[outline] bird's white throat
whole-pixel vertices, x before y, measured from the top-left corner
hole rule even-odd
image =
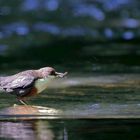
[[[48,77],[43,79],[39,79],[35,82],[35,86],[37,89],[38,93],[42,92],[44,90],[47,88],[48,88],[51,83],[51,81],[56,77]]]

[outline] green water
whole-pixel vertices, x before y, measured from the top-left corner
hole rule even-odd
[[[53,49],[37,48],[33,49],[31,56],[27,54],[24,58],[24,52],[29,51],[28,49],[22,50],[21,54],[19,50],[12,56],[2,57],[0,66],[1,70],[1,75],[9,75],[26,69],[39,68],[43,66],[50,65],[56,68],[58,71],[63,72],[68,71],[68,75],[66,78],[58,80],[54,80],[49,88],[43,92],[37,97],[31,98],[27,104],[46,107],[54,111],[48,113],[45,108],[40,114],[27,114],[22,116],[11,114],[13,113],[7,114],[7,110],[15,104],[20,104],[14,96],[3,93],[0,94],[1,99],[0,102],[0,139],[46,139],[53,140],[51,139],[66,140],[70,139],[83,140],[81,139],[88,140],[95,139],[99,140],[104,139],[139,139],[139,131],[140,105],[139,101],[140,97],[140,78],[139,69],[140,71],[138,49],[136,49],[137,55],[130,52],[133,45],[132,43],[127,49],[118,50],[115,45],[109,45],[107,50],[101,44],[89,47],[85,46],[77,49],[71,48],[68,54],[65,49],[60,47],[60,53],[53,55]],[[127,44],[119,44],[122,48]],[[104,54],[100,51],[103,50]]]

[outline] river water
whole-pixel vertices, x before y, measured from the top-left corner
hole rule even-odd
[[[120,139],[139,139],[140,120],[139,122],[140,114],[140,101],[139,103],[140,95],[140,78],[139,69],[140,71],[139,58],[139,52],[138,45],[128,44],[118,44],[121,49],[117,49],[117,44],[112,43],[114,45],[106,44],[107,45],[100,44],[93,46],[87,46],[76,49],[72,47],[67,50],[60,46],[59,49],[54,52],[54,48],[43,48],[25,49],[17,50],[12,57],[8,56],[1,59],[1,75],[9,75],[27,69],[37,68],[48,65],[55,67],[58,71],[63,72],[68,71],[68,75],[63,79],[56,79],[50,82],[48,89],[43,92],[38,96],[30,99],[28,102],[29,106],[24,106],[19,103],[14,96],[3,93],[0,94],[0,139],[10,140],[9,139],[51,140],[55,139],[62,140],[88,140],[95,139],[99,140]],[[26,52],[30,52],[27,55]],[[31,51],[32,55],[30,57]]]
[[[6,139],[28,139],[47,140],[60,139],[67,140],[71,139],[88,140],[95,139],[99,140],[104,139],[135,139],[139,138],[139,131],[140,105],[139,100],[140,96],[139,92],[140,90],[139,85],[140,83],[139,74],[109,74],[103,75],[100,74],[96,75],[86,75],[78,77],[73,76],[69,76],[63,79],[55,80],[51,83],[48,89],[42,93],[37,97],[33,98],[27,102],[31,105],[28,107],[21,106],[16,100],[14,96],[5,94],[1,94],[1,98],[0,107],[1,107],[0,116],[1,121],[0,122],[0,137]],[[38,111],[32,109],[31,106],[34,106],[34,104]],[[12,105],[16,103],[19,105],[14,106]]]

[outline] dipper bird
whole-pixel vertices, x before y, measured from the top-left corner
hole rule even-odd
[[[47,88],[48,80],[51,79],[58,77],[64,77],[67,73],[68,72],[62,73],[60,73],[56,72],[54,68],[50,67],[46,67],[36,70],[28,70],[18,73],[14,75],[4,77],[0,77],[0,90],[5,91],[7,93],[13,94],[17,96],[17,98],[22,104],[27,105],[25,101],[26,97],[30,97],[31,96],[36,95],[41,92]]]

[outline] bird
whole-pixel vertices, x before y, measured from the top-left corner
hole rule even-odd
[[[50,67],[45,67],[35,70],[29,70],[23,71],[13,75],[8,76],[4,76],[0,77],[0,90],[10,94],[16,95],[16,97],[23,105],[27,105],[26,101],[25,101],[27,97],[30,97],[36,95],[40,93],[47,88],[47,80],[52,79],[57,77],[61,78],[68,74],[66,73],[68,72],[62,73],[56,72],[56,70],[54,68]]]

